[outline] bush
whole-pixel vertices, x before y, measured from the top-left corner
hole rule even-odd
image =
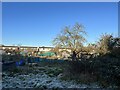
[[[70,78],[68,79],[73,79],[79,81],[81,81],[82,80],[81,77],[85,77],[85,80],[84,78],[83,81],[86,80],[85,82],[89,82],[90,84],[91,80],[93,82],[99,82],[101,86],[107,87],[110,86],[118,86],[119,88],[120,84],[120,62],[119,58],[115,57],[112,57],[111,54],[105,54],[107,55],[97,57],[95,58],[90,59],[86,60],[76,61],[72,61],[69,63],[69,67],[68,69],[69,73],[68,74],[70,75],[66,76]],[[86,77],[90,77],[94,78],[90,80],[91,79]],[[84,76],[81,76],[82,75]]]

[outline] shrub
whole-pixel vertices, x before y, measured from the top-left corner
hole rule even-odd
[[[119,58],[113,57],[112,58],[111,54],[108,54],[94,58],[86,60],[77,61],[73,61],[69,63],[69,67],[68,69],[69,73],[68,74],[70,75],[66,76],[70,78],[68,79],[73,79],[77,81],[81,81],[81,80],[83,81],[86,80],[85,82],[96,82],[96,81],[100,83],[100,85],[104,87],[113,86],[118,86],[119,88],[120,84],[120,62]],[[80,78],[83,77],[83,79],[85,76],[85,79],[82,80],[82,79]],[[86,77],[92,77],[92,79],[90,80],[91,79]],[[84,76],[81,76],[82,74]]]

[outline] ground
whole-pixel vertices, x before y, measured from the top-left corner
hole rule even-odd
[[[72,80],[70,81],[66,81],[61,79],[61,78],[63,75],[64,68],[66,67],[68,67],[63,64],[64,63],[54,64],[56,63],[52,64],[48,63],[47,64],[43,62],[39,63],[40,64],[33,66],[35,65],[30,65],[20,66],[12,68],[8,68],[8,69],[3,71],[2,78],[2,84],[3,88],[41,88],[45,89],[50,88],[98,88],[100,87],[96,84],[98,83],[92,83],[88,85],[89,84],[80,84],[79,82],[79,84]]]

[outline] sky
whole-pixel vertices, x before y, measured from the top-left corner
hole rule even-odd
[[[41,46],[52,46],[52,41],[61,30],[66,26],[72,26],[77,22],[85,26],[85,30],[87,33],[86,40],[87,38],[87,43],[93,43],[98,40],[101,34],[104,33],[112,34],[117,37],[118,31],[118,6],[117,2],[101,2],[103,3],[97,2],[81,2],[77,3],[69,2],[43,2],[39,2],[35,3],[31,2],[13,2],[4,2],[2,5],[2,44],[7,45],[14,45]]]

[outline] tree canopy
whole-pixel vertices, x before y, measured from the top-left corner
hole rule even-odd
[[[86,40],[84,36],[85,34],[86,36],[86,32],[84,30],[84,26],[78,23],[76,23],[73,27],[67,26],[63,27],[65,28],[59,33],[61,34],[59,34],[55,37],[53,41],[53,45],[55,45],[57,47],[69,48],[74,51],[75,51],[83,46],[83,42],[87,41]]]
[[[63,48],[67,48],[71,49],[73,54],[72,55],[72,61],[74,59],[75,60],[77,56],[78,52],[83,47],[83,43],[87,40],[85,38],[86,32],[84,30],[84,26],[81,24],[77,23],[72,27],[68,26],[64,27],[64,29],[59,33],[61,34],[59,34],[55,37],[53,41],[53,45],[55,45],[57,47]]]

